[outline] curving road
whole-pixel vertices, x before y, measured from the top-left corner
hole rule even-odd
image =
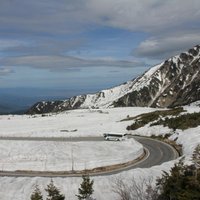
[[[137,140],[139,142],[143,145],[145,150],[146,150],[146,156],[140,161],[136,163],[131,163],[130,165],[122,167],[119,169],[113,169],[109,171],[100,172],[96,172],[90,173],[91,176],[108,175],[119,173],[119,172],[136,168],[146,168],[161,164],[168,161],[175,159],[179,156],[177,152],[174,148],[167,144],[160,141],[144,137],[134,136],[130,136]],[[81,176],[82,174],[62,172],[51,172],[17,171],[0,171],[0,176],[24,177],[70,177],[68,176],[73,177]],[[42,137],[44,138],[32,137],[1,137],[0,140],[12,140],[35,141],[46,141],[67,142],[90,141],[100,141],[98,142],[104,141],[104,137],[82,137],[66,138],[56,137],[48,138]]]
[[[134,137],[134,139],[135,139],[143,145],[148,150],[150,154],[148,158],[139,163],[138,163],[133,167],[144,168],[148,168],[157,165],[159,165],[165,162],[176,159],[178,157],[179,157],[178,153],[173,147],[168,144],[165,143],[158,140],[153,139],[144,137]]]

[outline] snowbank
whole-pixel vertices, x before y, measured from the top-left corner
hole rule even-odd
[[[133,160],[137,158],[143,154],[143,146],[139,143],[133,139],[126,139],[128,140],[117,142],[112,141],[88,142],[63,142],[41,141],[24,141],[4,140],[0,142],[0,169],[9,171],[22,170],[45,171],[65,171],[76,170],[80,170],[91,169],[104,166],[108,166],[116,164],[125,163]]]

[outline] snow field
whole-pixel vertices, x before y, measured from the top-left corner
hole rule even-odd
[[[44,171],[69,171],[73,169],[78,170],[92,169],[97,167],[106,166],[122,163],[128,162],[133,160],[139,157],[143,152],[143,146],[135,140],[131,139],[126,139],[128,140],[117,142],[111,141],[89,142],[63,142],[41,141],[22,141],[4,140],[0,142],[0,170],[10,171],[21,170]]]
[[[129,121],[119,122],[120,120],[126,118],[128,114],[130,117],[156,110],[151,108],[137,108],[124,108],[102,109],[102,113],[98,110],[77,110],[66,112],[61,114],[44,117],[38,116],[0,116],[0,137],[5,136],[14,136],[21,137],[19,136],[40,137],[68,137],[73,136],[77,137],[82,136],[99,136],[106,132],[120,132],[124,133],[127,132],[125,128],[133,122]],[[156,178],[162,175],[162,170],[169,171],[170,169],[177,160],[168,162],[149,168],[128,170],[114,175],[106,176],[101,176],[91,177],[94,181],[94,197],[99,200],[117,199],[117,195],[112,192],[113,183],[116,178],[121,178],[128,184],[132,178],[139,182],[143,179],[147,179],[152,178],[152,183],[155,183]],[[0,177],[0,184],[1,182],[0,192],[1,200],[29,200],[35,184],[38,184],[42,191],[45,199],[45,194],[44,189],[50,181],[50,178],[40,178],[42,177],[28,178]],[[189,160],[196,145],[200,143],[200,126],[195,128],[183,131],[179,130],[171,136],[171,140],[177,138],[177,142],[183,145],[183,152],[187,159]],[[81,178],[53,178],[55,185],[66,195],[66,199],[74,200],[78,198],[74,195],[78,193],[78,188],[82,180]],[[147,125],[135,131],[130,131],[129,133],[141,135],[158,135],[168,133],[172,130],[161,126],[151,127]],[[187,112],[199,112],[200,108],[198,103],[187,106]],[[8,147],[10,152],[12,147],[7,143],[7,149]],[[59,130],[67,130],[70,132],[62,132]],[[74,128],[78,131],[73,132]],[[55,148],[53,143],[51,147]],[[7,152],[2,155],[6,156]]]
[[[0,116],[0,137],[12,136],[21,137],[62,137],[97,136],[102,136],[106,132],[111,132],[126,133],[126,127],[132,122],[128,121],[121,122],[119,121],[127,117],[127,115],[134,116],[142,113],[157,110],[152,108],[111,108],[113,109],[89,110],[88,109],[67,111],[57,115],[53,114],[49,116],[42,117],[41,115],[27,116],[29,115],[13,115],[15,116],[9,115]]]

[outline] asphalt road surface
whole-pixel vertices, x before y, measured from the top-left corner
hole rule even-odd
[[[139,142],[143,145],[146,151],[146,155],[143,159],[136,163],[123,167],[119,169],[113,169],[112,171],[108,171],[93,173],[89,175],[95,176],[104,175],[109,175],[118,173],[122,171],[128,170],[136,168],[148,168],[153,166],[162,164],[163,163],[177,158],[178,157],[178,153],[177,152],[174,148],[167,144],[160,141],[144,137],[134,136],[130,136],[137,140]],[[103,142],[105,138],[101,137],[71,137],[66,138],[56,137],[52,137],[48,138],[44,137],[41,138],[37,137],[0,137],[0,140],[7,140],[34,141],[43,141],[70,142],[87,141],[92,142],[96,141]],[[71,174],[63,172],[45,172],[23,171],[0,171],[0,176],[24,177],[72,177],[81,176],[81,174],[77,174],[75,173]]]

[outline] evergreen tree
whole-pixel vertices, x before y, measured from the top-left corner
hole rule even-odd
[[[198,170],[193,166],[195,165],[187,166],[183,165],[183,160],[180,160],[178,164],[177,164],[171,169],[170,173],[164,172],[163,176],[159,179],[157,181],[158,188],[160,189],[160,194],[158,198],[158,200],[199,200],[200,194],[200,174]],[[194,172],[196,171],[197,173]]]
[[[79,187],[78,192],[79,194],[75,196],[77,196],[79,200],[86,199],[91,199],[91,195],[92,195],[94,191],[93,189],[93,185],[94,181],[92,180],[91,182],[90,179],[89,175],[83,175],[82,178],[83,180],[81,184],[80,185],[80,189]]]
[[[47,195],[47,199],[45,200],[64,200],[65,198],[66,197],[62,194],[60,194],[60,191],[54,184],[52,179],[51,181],[45,190],[48,194]]]
[[[38,189],[38,184],[37,186],[36,184],[35,189],[31,196],[31,200],[43,200],[43,197],[41,192],[39,188]]]
[[[200,143],[199,146],[198,144],[194,150],[193,154],[192,159],[194,163],[196,168],[199,169],[200,169]]]

